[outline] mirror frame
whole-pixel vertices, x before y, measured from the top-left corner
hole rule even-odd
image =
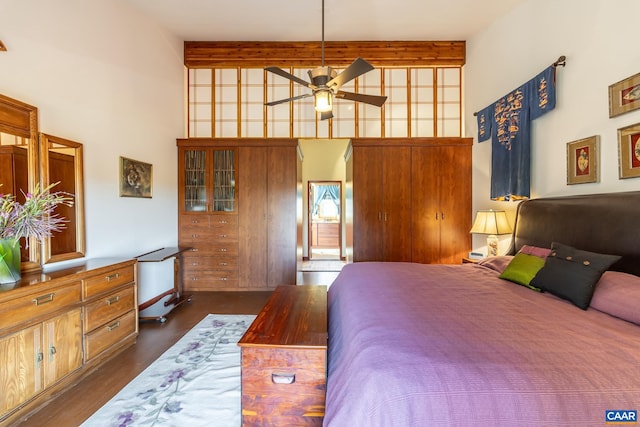
[[[38,111],[36,107],[0,94],[0,132],[21,137],[29,138],[28,149],[28,192],[33,192],[39,181],[38,152]],[[29,260],[21,262],[21,268],[22,272],[39,271],[42,269],[40,262],[40,243],[38,239],[31,237],[28,242],[29,248]]]
[[[42,189],[51,184],[50,175],[50,167],[49,148],[53,145],[61,145],[74,149],[74,186],[75,190],[74,199],[76,240],[75,245],[75,251],[52,255],[52,250],[51,237],[43,239],[42,244],[42,256],[43,264],[58,262],[73,259],[85,257],[85,229],[84,206],[83,167],[83,144],[56,136],[40,133],[40,176]]]

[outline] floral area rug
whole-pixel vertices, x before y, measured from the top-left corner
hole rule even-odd
[[[252,315],[219,315],[209,314],[108,402],[85,422],[81,427],[140,426],[194,426],[237,427],[241,425],[241,369],[240,348],[236,345],[256,316]]]

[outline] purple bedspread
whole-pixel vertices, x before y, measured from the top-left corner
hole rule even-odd
[[[346,265],[329,289],[329,339],[327,403],[324,425],[333,427],[420,426],[604,426],[606,410],[640,410],[640,327],[592,309],[584,311],[549,294],[542,294],[500,279],[495,271],[479,265],[431,265],[404,263],[358,263]]]

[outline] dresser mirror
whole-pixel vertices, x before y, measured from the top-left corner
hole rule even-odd
[[[25,198],[23,193],[32,192],[39,181],[38,152],[38,117],[37,108],[0,94],[0,184],[0,193],[7,194],[14,194],[18,202],[24,203]],[[41,269],[40,260],[40,245],[37,239],[31,238],[28,243],[24,238],[20,241],[22,271],[36,271]]]
[[[59,183],[50,191],[67,193],[74,196],[73,206],[58,205],[55,212],[68,221],[64,229],[59,232],[55,232],[52,237],[44,239],[42,243],[42,258],[44,264],[84,257],[85,251],[84,208],[83,173],[83,149],[81,143],[42,133],[40,133],[40,171],[43,188],[53,183]]]

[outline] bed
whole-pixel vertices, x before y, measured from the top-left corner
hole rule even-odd
[[[366,262],[346,265],[328,290],[329,337],[327,395],[324,425],[333,427],[418,426],[600,426],[609,421],[632,421],[640,404],[640,191],[592,195],[534,199],[519,204],[509,256],[492,257],[477,264],[441,265]],[[542,264],[528,286],[538,285],[545,272],[554,284],[539,291],[500,277],[524,249],[546,250]],[[563,294],[564,288],[576,285],[590,292],[586,302]],[[585,268],[600,271],[583,275]],[[557,265],[568,270],[558,273]],[[528,256],[541,256],[533,251]]]

